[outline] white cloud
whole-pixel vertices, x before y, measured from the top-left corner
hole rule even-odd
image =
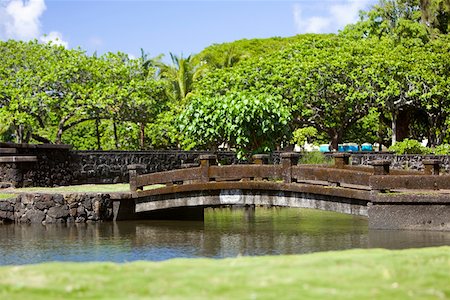
[[[320,17],[315,17],[303,18],[303,12],[301,6],[298,4],[294,4],[293,9],[294,22],[296,27],[297,32],[302,33],[321,33],[330,25],[330,21],[326,18]]]
[[[46,9],[46,6],[44,0],[31,0],[27,1],[17,0],[10,0],[1,2],[0,9],[0,37],[10,39],[30,40],[39,36],[41,24],[40,23],[40,18]]]
[[[374,0],[344,0],[344,4],[341,0],[338,4],[327,5],[322,12],[321,10],[321,16],[314,15],[305,17],[301,5],[297,3],[293,5],[292,11],[296,30],[299,33],[318,33],[335,32],[340,29],[342,29],[345,25],[356,22],[359,16],[359,11],[366,8],[369,4],[374,3]]]
[[[40,18],[41,18],[46,9],[45,0],[0,0],[0,39],[9,39],[24,40],[39,39],[40,42],[45,43],[50,43],[57,45],[61,45],[67,48],[68,46],[68,42],[64,40],[62,34],[57,31],[52,31],[48,34],[42,35]]]
[[[68,43],[66,40],[65,42],[61,33],[56,31],[51,31],[49,34],[41,36],[39,39],[41,42],[45,43],[49,43],[49,42],[55,45],[61,45],[65,47],[66,48],[68,48]]]

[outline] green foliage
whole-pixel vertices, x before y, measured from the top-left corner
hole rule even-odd
[[[326,132],[337,148],[337,142],[341,139],[346,129],[367,113],[376,97],[372,78],[378,74],[372,63],[372,56],[379,51],[375,41],[354,41],[332,35],[302,35],[298,42],[283,50],[271,53],[266,56],[249,59],[232,68],[217,70],[206,75],[197,85],[197,93],[212,97],[216,95],[223,95],[229,92],[247,91],[254,93],[272,95],[282,98],[292,111],[291,128],[313,126],[320,132]]]
[[[317,151],[314,151],[310,152],[303,152],[301,157],[299,160],[299,164],[331,164],[333,163],[333,159],[329,157],[327,157],[321,152]]]
[[[0,139],[4,141],[69,143],[80,149],[122,149],[168,148],[173,147],[214,149],[223,143],[244,153],[267,151],[288,142],[302,144],[308,137],[332,143],[333,148],[343,141],[364,142],[386,141],[395,128],[408,128],[410,138],[428,138],[430,146],[435,146],[449,140],[450,110],[450,36],[443,34],[448,32],[450,5],[448,0],[411,1],[401,0],[385,0],[363,14],[359,22],[348,26],[338,35],[307,34],[284,38],[242,40],[208,47],[195,56],[181,57],[171,54],[172,64],[162,64],[160,57],[150,58],[143,52],[141,58],[133,59],[122,53],[108,53],[99,57],[89,55],[78,49],[68,49],[48,44],[12,41],[0,42]],[[398,112],[408,112],[415,124],[408,124]],[[251,105],[241,105],[237,99],[241,97]]]
[[[289,131],[288,124],[290,120],[290,111],[283,103],[282,99],[264,94],[255,94],[240,92],[236,92],[221,96],[214,97],[202,96],[194,96],[190,103],[180,118],[181,130],[189,140],[195,142],[197,148],[215,149],[224,143],[231,147],[236,148],[239,157],[245,156],[252,153],[263,153],[273,150],[277,144],[289,139]]]
[[[424,146],[422,146],[420,142],[416,140],[404,139],[406,140],[400,141],[402,142],[397,142],[389,148],[389,150],[395,152],[395,153],[400,155],[407,154],[428,154],[432,151],[430,149]]]
[[[233,67],[249,59],[253,59],[263,57],[267,55],[284,49],[303,40],[305,36],[301,35],[295,35],[297,36],[283,38],[279,37],[260,39],[244,39],[235,41],[230,43],[214,44],[204,49],[199,53],[193,57],[194,61],[198,64],[206,64],[207,69],[212,70],[216,69]]]
[[[317,129],[311,126],[307,127],[297,129],[293,132],[293,136],[290,143],[299,145],[301,148],[309,139],[309,141],[318,134]]]
[[[450,153],[450,145],[448,144],[442,144],[438,146],[437,146],[433,149],[432,150],[433,153],[437,155],[449,155]]]

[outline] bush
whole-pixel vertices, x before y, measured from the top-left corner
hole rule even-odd
[[[434,154],[437,155],[449,155],[450,153],[450,145],[448,144],[442,144],[438,146],[437,146],[433,149],[431,149]]]
[[[333,163],[333,159],[329,157],[327,157],[322,153],[318,151],[315,151],[311,152],[304,152],[303,156],[299,159],[299,164],[331,164]]]
[[[405,154],[430,154],[432,150],[422,145],[419,141],[411,139],[406,139],[400,142],[397,142],[389,148],[389,150],[395,152],[395,153],[400,155]]]

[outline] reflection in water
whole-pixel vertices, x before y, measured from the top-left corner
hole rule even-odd
[[[92,224],[52,225],[0,225],[0,265],[37,263],[47,261],[109,261],[122,262],[138,260],[162,260],[180,257],[210,257],[214,258],[233,257],[241,255],[264,255],[293,254],[355,248],[385,248],[394,249],[446,245],[450,245],[450,232],[404,231],[392,231],[368,230],[366,218],[335,213],[301,209],[275,208],[271,209],[257,208],[255,215],[248,214],[243,210],[217,209],[208,209],[205,215],[205,222],[175,221],[142,221]]]

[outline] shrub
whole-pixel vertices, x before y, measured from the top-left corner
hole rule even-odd
[[[434,154],[439,155],[449,155],[450,153],[450,145],[448,144],[444,144],[437,146],[433,149],[432,149]]]
[[[395,153],[400,155],[405,154],[430,154],[432,150],[422,145],[419,141],[412,139],[406,139],[400,142],[397,142],[389,148],[389,150],[395,152]]]
[[[310,152],[304,152],[303,156],[299,159],[299,164],[331,164],[333,163],[333,159],[329,157],[327,157],[322,153],[318,151],[314,151]]]

